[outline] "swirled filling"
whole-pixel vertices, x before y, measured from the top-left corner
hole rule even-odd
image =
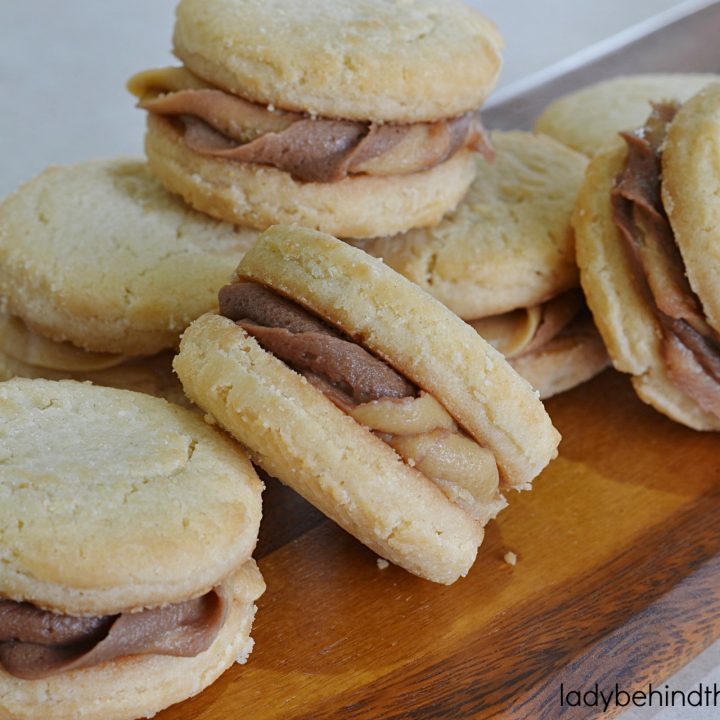
[[[662,331],[661,354],[669,379],[679,390],[692,399],[706,412],[720,418],[720,334],[707,323],[701,302],[691,288],[685,272],[685,266],[662,202],[661,189],[661,166],[662,148],[670,125],[679,107],[676,103],[656,104],[645,125],[636,131],[621,134],[629,147],[624,168],[617,177],[611,195],[614,221],[621,234],[639,286],[657,318]]]
[[[360,345],[294,303],[257,284],[239,281],[220,290],[220,313],[235,322],[258,341],[260,345],[300,373],[336,405],[395,449],[404,461],[433,481],[450,499],[483,524],[496,515],[506,502],[498,490],[499,478],[494,456],[461,430],[447,411],[432,395],[421,390],[382,360],[371,354]]]
[[[0,600],[0,665],[11,675],[24,679],[39,679],[67,671],[85,668],[126,656],[154,654],[193,657],[210,647],[225,621],[229,603],[216,588],[201,597],[163,607],[99,617],[78,617],[46,611],[26,602]]]
[[[129,80],[128,87],[139,99],[139,107],[152,113],[172,119],[187,148],[202,155],[240,162],[268,165],[289,173],[297,180],[309,182],[336,182],[352,175],[394,176],[429,170],[454,156],[459,150],[466,148],[480,152],[488,159],[492,159],[492,149],[477,111],[434,122],[404,124],[363,122],[316,117],[265,107],[224,91],[203,81],[185,68],[164,68],[140,73]]]
[[[20,318],[0,312],[0,352],[17,361],[35,367],[64,372],[87,372],[104,370],[118,366],[128,359],[123,355],[92,352],[75,346],[69,342],[57,342],[31,331]]]

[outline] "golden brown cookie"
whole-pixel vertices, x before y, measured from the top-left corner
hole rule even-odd
[[[48,169],[0,204],[0,296],[5,302],[4,313],[20,318],[33,332],[56,341],[68,341],[77,347],[99,353],[130,355],[149,355],[174,346],[188,322],[214,306],[217,290],[223,285],[241,254],[254,242],[256,232],[211,220],[181,203],[154,179],[143,161],[116,158]]]
[[[517,131],[492,133],[496,156],[492,166],[479,160],[476,178],[462,203],[434,228],[418,229],[396,236],[353,241],[354,245],[378,257],[430,293],[476,327],[482,335],[490,323],[499,343],[489,340],[510,358],[522,352],[520,345],[532,343],[546,304],[579,284],[571,216],[587,162],[584,157],[545,135]],[[597,334],[590,330],[567,334],[552,345],[512,359],[512,364],[546,398],[593,377],[608,363]],[[554,329],[559,334],[572,319],[570,315]],[[577,304],[575,315],[581,313],[581,304]],[[552,343],[554,334],[544,339]]]
[[[494,85],[500,69],[501,36],[490,20],[458,0],[438,4],[425,0],[400,5],[379,0],[329,1],[302,5],[285,0],[260,3],[250,0],[182,0],[178,8],[174,36],[174,52],[185,66],[148,71],[132,78],[128,87],[140,100],[139,106],[151,114],[145,146],[151,166],[168,188],[201,210],[219,218],[263,229],[272,224],[295,222],[343,237],[364,238],[432,225],[457,204],[473,178],[472,150],[491,155],[477,112]]]
[[[691,286],[700,299],[708,322],[720,333],[720,81],[706,87],[684,106],[671,126],[663,153],[663,203],[669,217]]]
[[[0,498],[0,533],[3,537],[0,568],[0,594],[3,606],[0,636],[0,712],[12,718],[133,718],[152,714],[203,689],[236,660],[244,661],[253,645],[249,635],[256,600],[265,586],[251,557],[260,521],[261,483],[246,457],[233,443],[188,411],[147,395],[67,381],[17,379],[0,383]],[[57,623],[60,636],[45,632]],[[26,644],[34,647],[29,655],[21,650]],[[7,642],[9,618],[13,642]]]
[[[407,123],[454,116],[480,106],[492,89],[500,69],[500,52],[503,42],[495,26],[475,9],[457,0],[447,0],[440,5],[430,0],[416,0],[411,3],[390,3],[379,0],[320,0],[302,5],[284,0],[182,0],[178,6],[174,37],[174,51],[190,70],[209,82],[257,103],[329,117]]]
[[[699,140],[702,148],[719,128],[717,116],[718,86],[712,85],[688,101],[674,117],[656,155],[654,179],[625,179],[629,194],[643,193],[642,188],[655,187],[648,202],[655,207],[658,220],[631,209],[633,241],[629,240],[616,219],[624,216],[625,201],[611,201],[611,193],[628,164],[628,148],[622,143],[597,155],[591,162],[578,201],[574,222],[577,234],[578,261],[586,297],[615,367],[632,375],[634,387],[641,398],[675,420],[699,430],[720,430],[720,390],[718,338],[714,317],[717,300],[716,284],[699,282],[694,269],[700,267],[701,249],[708,253],[701,261],[711,267],[715,260],[712,247],[713,223],[717,221],[717,198],[705,193],[713,175],[707,173],[709,155],[702,151],[690,155],[684,150]],[[692,193],[708,202],[697,215],[687,211]],[[636,143],[653,134],[645,132]],[[680,177],[688,187],[680,190]],[[689,249],[687,238],[694,231]],[[673,178],[666,188],[666,178]]]
[[[366,237],[405,231],[412,227],[437,224],[447,211],[455,207],[466,193],[475,173],[474,154],[464,151],[430,170],[401,176],[379,177],[361,175],[331,183],[302,182],[273,167],[249,163],[235,163],[194,153],[183,144],[181,133],[164,118],[149,116],[145,145],[149,162],[154,172],[169,190],[183,197],[186,202],[213,217],[262,229],[277,223],[295,223],[345,237]]]
[[[361,362],[384,365],[375,371],[393,374],[398,382],[421,390],[403,390],[392,399],[384,390],[376,400],[353,403],[337,399],[343,384],[330,388],[334,370],[320,378],[300,375],[263,347],[263,335],[252,336],[226,317],[204,315],[186,331],[174,366],[188,395],[243,444],[262,467],[290,485],[377,552],[417,574],[447,584],[468,571],[482,536],[482,527],[503,505],[497,486],[525,488],[554,455],[559,438],[535,393],[477,333],[434,299],[376,259],[332,237],[301,228],[279,226],[266,231],[237,269],[236,280],[257,282],[276,296],[293,300],[292,308],[303,308],[324,327],[340,329],[343,351],[372,355]],[[471,487],[460,472],[440,473],[440,482],[426,464],[435,441],[462,446],[459,462],[482,462],[482,483]]]

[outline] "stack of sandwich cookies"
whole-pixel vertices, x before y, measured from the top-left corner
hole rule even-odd
[[[202,690],[236,661],[245,662],[252,647],[250,633],[256,601],[265,586],[251,555],[259,532],[261,484],[249,461],[232,442],[191,413],[151,396],[74,382],[18,379],[0,383],[0,533],[3,537],[0,572],[0,718],[128,720],[155,713]]]
[[[540,391],[541,397],[548,397],[585,381],[604,369],[608,362],[602,341],[594,327],[579,290],[571,215],[587,162],[584,157],[548,137],[522,132],[493,132],[492,140],[497,156],[493,165],[479,162],[477,176],[461,205],[433,229],[417,229],[398,236],[355,241],[355,245],[378,257],[417,284],[462,317],[509,359],[512,365]]]
[[[67,377],[149,392],[175,399],[183,396],[170,368],[170,351],[177,345],[180,333],[191,320],[215,306],[217,290],[225,283],[242,253],[253,243],[257,232],[212,220],[186,206],[167,191],[150,174],[145,162],[117,159],[49,169],[0,204],[0,378],[16,376],[59,378]]]
[[[700,73],[648,74],[621,76],[594,84],[562,97],[549,105],[535,122],[535,130],[544,133],[589,156],[611,144],[617,139],[617,133],[643,124],[647,116],[649,103],[673,98],[683,103],[713,80],[717,81],[720,76]]]
[[[330,236],[297,227],[276,227],[265,232],[239,265],[234,283],[220,291],[220,313],[202,316],[186,330],[174,366],[190,398],[247,447],[256,463],[304,496],[377,553],[419,575],[438,582],[452,583],[472,566],[485,524],[506,504],[500,489],[526,488],[555,454],[559,437],[532,388],[478,334],[438,302],[378,260]]]
[[[656,105],[643,127],[624,134],[624,142],[597,155],[591,163],[579,197],[574,223],[577,231],[578,257],[586,296],[616,368],[631,375],[639,397],[672,418],[698,430],[720,430],[720,302],[717,280],[720,269],[720,168],[717,161],[720,151],[720,84],[710,84],[682,106],[667,102]]]
[[[455,0],[444,3],[440,12],[436,2],[389,3],[378,0],[331,0],[299,5],[281,1],[229,0],[180,0],[174,36],[174,50],[185,66],[139,74],[128,85],[149,113],[146,148],[150,165],[165,185],[199,209],[217,217],[264,229],[273,223],[298,223],[343,237],[371,237],[434,224],[460,201],[473,177],[475,151],[491,156],[477,111],[493,87],[500,69],[501,39],[495,27],[477,11]]]

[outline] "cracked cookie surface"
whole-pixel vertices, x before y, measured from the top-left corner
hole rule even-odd
[[[163,604],[185,597],[190,590],[208,589],[252,553],[259,525],[261,484],[244,453],[194,413],[146,395],[75,382],[17,379],[0,384],[0,586],[8,598],[34,597],[36,603],[78,615]]]
[[[20,317],[31,330],[56,341],[69,341],[85,350],[132,355],[149,355],[176,345],[181,332],[194,318],[214,307],[217,292],[256,237],[255,231],[212,220],[184,205],[180,200],[166,191],[142,161],[122,158],[49,168],[0,204],[0,294],[6,301],[4,312]]]

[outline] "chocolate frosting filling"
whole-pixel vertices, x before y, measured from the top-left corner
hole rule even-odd
[[[24,679],[39,679],[67,671],[90,667],[108,661],[132,655],[158,654],[189,657],[196,656],[210,647],[225,620],[229,604],[218,590],[214,590],[201,597],[163,607],[105,617],[75,617],[42,610],[28,603],[0,599],[0,663],[9,674]]]
[[[532,339],[528,344],[518,355],[520,356],[540,350],[555,338],[563,333],[586,309],[581,291],[577,289],[573,289],[555,297],[543,304],[542,309],[542,319]]]
[[[498,489],[499,475],[493,454],[464,434],[447,411],[433,396],[421,391],[387,364],[295,303],[258,284],[246,282],[237,282],[222,289],[219,295],[220,313],[235,322],[258,341],[261,346],[299,372],[331,401],[393,448],[404,461],[431,480],[450,500],[483,525],[506,504]]]
[[[629,147],[625,168],[617,177],[611,196],[614,222],[619,229],[646,300],[653,307],[663,331],[661,350],[668,375],[675,386],[693,399],[707,412],[720,418],[720,336],[706,321],[700,300],[692,290],[685,273],[684,264],[661,200],[661,154],[668,127],[679,108],[674,102],[655,105],[645,127],[630,133],[621,134]]]
[[[235,161],[268,165],[289,173],[297,180],[311,182],[335,182],[354,174],[395,175],[428,170],[447,160],[464,147],[480,152],[489,160],[493,157],[492,148],[477,111],[431,123],[400,124],[384,124],[309,117],[298,113],[271,110],[215,88],[189,88],[141,99],[139,107],[154,113],[176,119],[183,133],[183,140],[188,147],[199,154]]]
[[[329,394],[334,402],[344,408],[386,397],[400,398],[417,396],[418,389],[384,362],[314,317],[296,304],[257,284],[243,282],[225,286],[219,293],[220,314],[234,321],[247,332],[255,337],[263,347],[287,363]]]

